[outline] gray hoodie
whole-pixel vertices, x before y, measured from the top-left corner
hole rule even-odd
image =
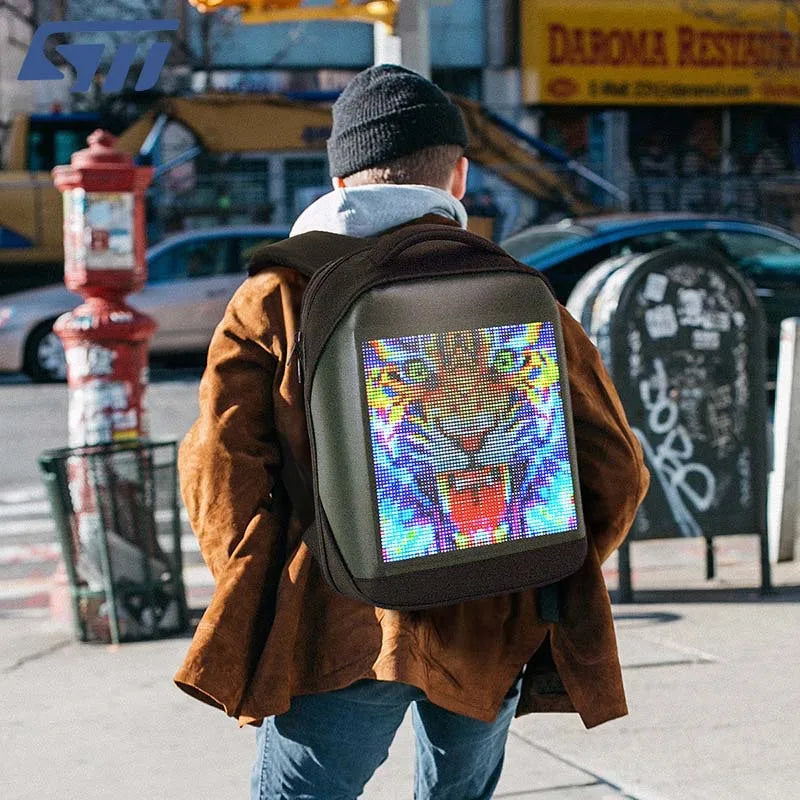
[[[337,189],[319,198],[301,213],[291,230],[290,237],[313,230],[330,232],[359,237],[371,236],[431,213],[455,219],[463,229],[467,224],[467,213],[462,203],[447,191],[435,187],[420,185],[371,184]]]

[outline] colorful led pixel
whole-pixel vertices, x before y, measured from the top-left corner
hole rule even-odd
[[[575,529],[578,525],[559,379],[554,327],[550,321],[365,341],[362,349],[383,561],[391,562]]]

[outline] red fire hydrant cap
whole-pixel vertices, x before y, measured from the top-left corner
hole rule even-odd
[[[130,154],[116,148],[117,138],[106,130],[96,129],[87,139],[89,147],[74,153],[71,158],[71,166],[75,168],[84,168],[106,164],[125,167],[133,165],[133,160]]]

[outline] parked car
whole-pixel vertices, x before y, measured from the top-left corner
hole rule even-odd
[[[677,243],[706,246],[724,255],[751,281],[765,311],[767,326],[769,380],[774,382],[782,318],[800,316],[800,237],[778,227],[767,224],[726,217],[663,213],[659,214],[614,215],[567,219],[555,224],[533,226],[505,240],[502,245],[519,260],[544,272],[549,279],[559,300],[564,304],[580,278],[592,267],[612,256],[630,253],[647,253]]]
[[[268,225],[248,225],[219,228],[205,228],[174,235],[147,250],[148,276],[147,286],[129,297],[132,306],[156,319],[158,327],[150,343],[150,352],[155,355],[204,352],[229,300],[245,276],[245,253],[260,243],[281,240],[289,234],[286,227]],[[23,371],[37,381],[65,380],[66,366],[63,348],[52,327],[57,317],[81,303],[81,296],[67,290],[62,284],[10,294],[0,298],[0,371],[11,372]]]

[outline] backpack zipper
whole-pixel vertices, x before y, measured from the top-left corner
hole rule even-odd
[[[296,358],[296,365],[298,381],[301,386],[303,385],[304,377],[303,367],[302,346],[302,333],[301,329],[298,329],[295,335],[295,340],[290,357],[295,354]]]

